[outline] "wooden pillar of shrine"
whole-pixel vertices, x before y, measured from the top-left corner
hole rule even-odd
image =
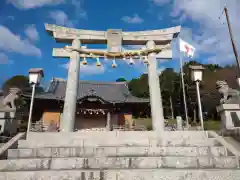
[[[107,131],[111,131],[112,129],[111,116],[111,112],[107,112],[107,118],[106,129]]]

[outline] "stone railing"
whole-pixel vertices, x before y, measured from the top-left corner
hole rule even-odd
[[[229,143],[221,136],[216,133],[217,132],[212,131],[208,131],[208,137],[214,138],[222,145],[230,152],[235,156],[238,158],[238,168],[239,166],[239,161],[240,153],[233,145]]]
[[[7,150],[11,148],[12,149],[18,148],[17,147],[18,140],[23,139],[26,137],[26,133],[20,133],[18,134],[11,139],[6,143],[1,146],[0,151],[0,159],[6,159],[7,157]]]
[[[90,128],[88,129],[75,130],[78,132],[82,132],[93,131],[106,131],[106,128]]]
[[[52,125],[48,125],[44,124],[40,121],[39,121],[35,123],[32,123],[31,126],[30,131],[33,132],[56,132],[58,131],[58,127],[54,125],[51,127],[50,126]]]
[[[131,129],[125,126],[113,125],[113,131],[146,131],[146,130],[145,126],[138,126],[140,125],[136,126],[132,126],[134,127]],[[107,128],[90,128],[88,129],[84,129],[76,130],[74,131],[80,132],[95,131],[107,131]]]
[[[0,136],[0,144],[4,144],[7,143],[11,138],[12,140],[12,137],[6,136]]]
[[[127,126],[113,125],[113,131],[146,131],[146,127],[143,125],[138,125],[134,126],[131,128],[130,128]]]
[[[240,128],[236,128],[232,129],[224,129],[219,131],[218,134],[224,137],[231,137],[235,140],[239,142],[240,142]]]

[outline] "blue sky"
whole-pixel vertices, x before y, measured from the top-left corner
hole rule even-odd
[[[234,32],[238,47],[240,47],[240,28],[240,23],[237,18],[240,14],[237,10],[240,6],[238,0],[152,0],[65,0],[1,0],[0,5],[0,84],[13,75],[22,74],[27,75],[28,69],[40,67],[44,69],[45,74],[44,83],[53,77],[67,78],[67,67],[68,59],[57,59],[52,57],[52,48],[57,47],[64,47],[66,44],[58,44],[45,32],[44,23],[48,23],[77,28],[93,30],[104,30],[112,28],[119,28],[125,31],[133,31],[159,29],[182,25],[181,37],[196,47],[197,51],[195,58],[201,62],[207,63],[230,64],[234,62],[234,58],[226,26],[224,14],[222,16],[222,11],[225,4],[229,7],[229,10]],[[143,64],[139,63],[132,67],[124,62],[119,62],[116,69],[111,69],[111,62],[103,62],[103,67],[98,69],[94,64],[94,61],[88,61],[92,63],[87,66],[80,69],[80,79],[86,80],[113,81],[120,77],[124,77],[129,80],[138,76],[147,71]],[[172,43],[173,51],[173,60],[159,62],[159,71],[167,67],[179,68],[179,53],[176,42]]]

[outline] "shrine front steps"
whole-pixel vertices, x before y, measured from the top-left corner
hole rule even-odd
[[[29,132],[27,135],[27,140],[32,141],[39,141],[52,139],[53,140],[76,139],[80,140],[81,139],[96,139],[94,138],[109,140],[122,138],[120,139],[132,139],[136,140],[147,139],[178,139],[195,139],[204,140],[209,137],[208,136],[208,132],[206,130],[205,132],[201,131],[165,131],[161,133],[159,133],[152,131],[105,131],[101,132],[95,131],[89,131],[85,132],[66,132],[56,133],[46,132],[42,133],[34,132]]]
[[[141,169],[139,170],[135,169],[131,169],[125,170],[120,169],[116,170],[68,170],[56,171],[52,170],[42,171],[17,172],[12,172],[0,173],[0,180],[240,180],[240,170],[232,169],[234,170],[228,169],[216,169],[212,170],[204,169],[199,170],[193,169]]]
[[[87,132],[65,133],[28,133],[27,140],[19,140],[18,145],[19,148],[29,148],[52,147],[86,147],[111,146],[115,147],[124,146],[148,147],[149,146],[216,146],[220,144],[213,138],[208,138],[208,132],[190,131],[186,131],[166,132],[159,134],[155,132],[123,132],[111,131],[109,132]]]
[[[107,147],[128,147],[132,146],[137,147],[151,147],[172,146],[218,146],[220,145],[218,141],[214,138],[211,138],[203,140],[195,139],[197,140],[191,139],[170,139],[172,140],[166,139],[161,140],[157,139],[145,139],[133,140],[135,139],[109,138],[110,140],[106,139],[107,137],[104,139],[100,139],[96,138],[90,139],[62,139],[60,140],[48,139],[40,141],[19,140],[18,144],[18,148],[31,148],[52,147]]]
[[[9,159],[0,161],[0,180],[44,180],[48,179],[55,180],[67,179],[78,180],[94,179],[105,180],[132,180],[138,179],[147,180],[151,179],[162,180],[203,180],[210,180],[214,179],[223,180],[240,180],[239,158],[228,151],[215,138],[208,138],[208,133],[202,132],[173,132],[165,133],[160,138],[156,133],[140,132],[124,132],[88,133],[84,132],[83,134],[73,133],[29,133],[27,139],[23,141],[19,141],[19,149],[9,150],[8,155]]]
[[[166,147],[73,147],[63,148],[59,147],[51,148],[43,148],[21,149],[8,149],[8,159],[16,159],[27,158],[27,159],[34,158],[58,158],[79,157],[137,157],[148,157],[171,156],[181,156],[196,157],[201,156],[210,157],[212,156],[217,157],[222,156],[233,155],[223,146],[203,147],[196,147],[192,146],[185,147],[170,146]]]
[[[184,156],[178,157],[167,156],[163,157],[107,157],[77,158],[73,157],[69,158],[49,158],[27,159],[2,160],[0,164],[0,171],[3,172],[28,171],[60,170],[88,170],[119,169],[160,169],[164,168],[185,169],[212,169],[216,168],[221,169],[238,169],[239,165],[239,161],[237,157],[224,156],[220,157],[190,157]]]
[[[237,169],[239,166],[239,158],[232,156],[226,156],[230,154],[224,147],[221,146],[217,147],[90,147],[68,148],[48,148],[24,149],[8,150],[8,160],[2,160],[0,164],[0,171],[33,171],[56,170],[71,170],[75,169],[82,170],[90,169],[94,170],[111,169],[150,169],[173,168],[177,169],[188,168],[193,169],[209,168],[211,169],[215,168],[226,169],[233,168]]]

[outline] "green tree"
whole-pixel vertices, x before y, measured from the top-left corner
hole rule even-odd
[[[198,110],[196,100],[196,88],[195,84],[191,79],[191,72],[189,68],[190,65],[201,65],[205,67],[203,74],[203,80],[200,85],[200,89],[203,112],[207,112],[209,118],[217,118],[216,106],[219,104],[220,96],[216,89],[216,80],[222,80],[227,81],[229,87],[234,88],[238,88],[236,81],[237,69],[235,65],[233,65],[222,67],[216,64],[201,64],[196,61],[190,61],[185,63],[183,67],[185,85],[187,105],[188,107],[188,114],[192,120],[196,117],[198,117],[197,114]],[[180,115],[184,118],[184,109],[182,87],[181,78],[181,74],[178,72],[174,72],[174,69],[168,68],[161,73],[160,77],[160,81],[162,97],[165,115],[169,115],[169,109],[171,108],[170,97],[172,100],[172,104],[174,111],[175,115]],[[138,78],[132,79],[129,83],[129,88],[133,95],[139,97],[149,97],[148,79],[148,75],[144,74]]]
[[[10,88],[15,87],[19,88],[22,92],[26,93],[30,93],[32,92],[32,88],[29,84],[29,80],[27,76],[21,75],[17,75],[15,76],[14,76],[10,78],[4,83],[2,88],[5,95],[8,94]],[[44,88],[41,86],[37,86],[36,89],[36,93],[40,93],[44,92]]]
[[[219,102],[220,96],[220,95],[217,91],[216,93],[216,89],[215,85],[217,80],[224,80],[224,76],[227,77],[227,75],[231,74],[231,70],[228,72],[226,72],[229,67],[225,68],[222,67],[216,64],[201,64],[198,62],[194,61],[190,61],[190,62],[184,64],[184,75],[185,85],[187,100],[189,115],[193,120],[196,115],[194,112],[199,112],[197,111],[196,92],[196,87],[194,83],[192,82],[191,77],[191,71],[189,68],[190,65],[202,65],[205,69],[203,72],[203,80],[200,85],[201,100],[202,102],[203,111],[208,113],[211,117],[212,116],[217,113],[216,112],[216,107]]]
[[[124,82],[128,81],[124,78],[122,77],[120,78],[119,78],[115,81],[118,82]]]
[[[132,79],[128,84],[129,90],[131,91],[132,95],[137,96],[135,97],[147,98],[149,97],[149,93],[148,80],[148,75],[146,74],[141,75],[139,78],[135,79]]]
[[[176,87],[177,89],[176,84],[178,79],[178,75],[174,70],[173,68],[167,68],[161,73],[160,78],[160,83],[163,102],[164,108],[165,106],[165,111],[169,112],[169,109],[171,113],[171,117],[174,118],[174,108],[173,105],[177,99],[176,95],[174,98],[176,99],[173,99],[173,95],[177,92]]]
[[[10,88],[12,87],[16,87],[22,90],[23,90],[30,87],[29,84],[29,82],[28,77],[27,77],[23,75],[18,75],[14,76],[9,79],[4,83],[2,88],[5,95],[6,94],[8,93]]]

